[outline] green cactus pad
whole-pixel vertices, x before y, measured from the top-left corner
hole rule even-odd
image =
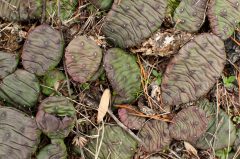
[[[40,0],[1,0],[0,3],[0,17],[7,20],[12,21],[26,21],[26,20],[39,18],[41,17],[42,5],[42,1]]]
[[[210,25],[213,33],[220,37],[221,39],[225,40],[231,36],[233,34],[236,27],[239,24],[240,20],[240,0],[211,0],[209,3],[208,8],[207,15],[210,22]]]
[[[98,8],[102,10],[106,10],[110,8],[111,8],[112,4],[114,0],[90,0],[91,3]]]
[[[50,144],[46,146],[41,149],[37,156],[37,159],[67,159],[67,149],[65,144],[63,140],[61,139],[52,139]]]
[[[49,97],[42,101],[39,107],[38,112],[36,116],[37,125],[43,132],[45,134],[50,138],[53,139],[58,139],[67,137],[70,132],[72,131],[74,124],[74,120],[76,113],[76,111],[72,103],[64,97],[58,96],[51,96],[53,97]]]
[[[39,76],[43,75],[48,71],[52,69],[57,66],[61,59],[63,54],[63,38],[60,32],[54,29],[50,26],[46,24],[44,24],[37,27],[28,34],[28,37],[24,44],[23,48],[22,57],[22,62],[23,66],[26,70]]]
[[[68,73],[69,73],[73,80],[77,82],[84,83],[90,80],[93,75],[97,72],[102,60],[102,51],[100,47],[92,40],[84,36],[78,36],[70,42],[66,49],[65,54],[65,59]]]
[[[28,72],[24,70],[18,69],[13,73],[4,78],[0,84],[0,98],[5,101],[15,106],[33,107],[37,103],[38,97],[40,93],[40,87],[39,82],[35,75]]]
[[[175,11],[174,16],[174,20],[176,24],[176,26],[175,27],[180,30],[190,32],[197,32],[205,21],[205,14],[208,0],[182,0],[181,2]]]
[[[144,142],[146,146],[145,146],[144,150],[148,152],[157,152],[163,149],[168,147],[170,144],[172,139],[171,138],[169,134],[168,124],[166,122],[155,120],[151,120],[147,122],[146,122],[144,126],[142,128],[139,133],[139,138]]]
[[[209,119],[207,131],[197,140],[195,144],[193,144],[196,148],[203,149],[213,148],[217,150],[228,147],[233,145],[236,138],[236,128],[230,118],[223,110],[219,109],[217,114],[217,105],[213,103],[211,103],[207,100],[205,99],[200,101],[199,101],[197,105],[205,111]]]
[[[177,140],[182,140],[190,142],[194,142],[195,141],[199,138],[206,132],[208,125],[208,119],[206,114],[204,110],[195,106],[192,106],[182,110],[173,117],[172,122],[169,127],[170,135],[173,138]]]
[[[112,7],[107,16],[105,23],[103,27],[103,32],[107,37],[109,41],[119,47],[124,48],[132,47],[138,45],[146,39],[150,37],[152,33],[158,29],[161,25],[165,16],[166,11],[168,2],[165,0],[126,0],[121,0],[120,4],[117,4],[120,2],[116,1],[114,2]]]
[[[44,75],[43,80],[43,84],[44,86],[42,88],[42,93],[49,96],[50,95],[54,93],[55,92],[54,89],[55,84],[58,82],[64,81],[66,78],[63,72],[60,71],[56,69],[49,71]],[[48,88],[49,87],[51,88]]]
[[[136,62],[136,58],[133,56],[122,50],[117,48],[112,48],[114,49],[109,49],[105,56],[104,57],[104,65],[107,75],[107,76],[110,81],[112,87],[117,94],[115,101],[116,104],[129,103],[130,103],[135,100],[137,95],[141,90],[140,85],[141,87],[141,80],[140,69],[137,64]]]
[[[41,133],[38,129],[35,121],[33,118],[29,117],[22,112],[18,110],[11,108],[4,107],[0,107],[0,158],[3,159],[27,159],[31,158],[31,154],[35,152],[40,141],[40,137]]]
[[[214,35],[205,33],[197,36],[191,41],[182,47],[177,55],[170,61],[164,74],[161,86],[162,92],[162,99],[164,104],[169,105],[176,105],[196,100],[203,95],[207,93],[212,87],[216,81],[219,77],[224,67],[226,59],[226,54],[224,48],[224,44],[221,39]]]
[[[132,159],[136,151],[137,147],[137,141],[132,138],[128,133],[124,131],[121,127],[117,126],[113,126],[107,125],[108,126],[104,126],[104,130],[105,131],[101,130],[98,138],[98,142],[97,143],[97,138],[91,139],[91,143],[90,141],[86,146],[86,148],[90,150],[93,154],[92,154],[87,151],[86,152],[87,158],[90,159],[94,159],[94,155],[96,152],[96,146],[98,149],[99,142],[102,138],[102,142],[99,153],[99,159],[107,159],[105,158],[112,159]],[[94,129],[89,133],[92,135],[98,135],[98,130]],[[105,132],[104,133],[104,134],[101,133]]]
[[[18,55],[4,52],[0,51],[0,80],[7,76],[8,75],[14,72],[17,66],[19,59]]]
[[[122,108],[120,109],[118,109],[118,114],[121,122],[130,129],[138,130],[142,127],[146,120],[145,118],[137,116],[131,114],[131,112],[126,109]]]

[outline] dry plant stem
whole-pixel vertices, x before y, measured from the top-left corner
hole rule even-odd
[[[70,84],[68,74],[66,69],[66,65],[65,62],[63,62],[65,75],[66,75],[67,86],[68,90],[68,94],[71,99],[71,97]]]
[[[230,37],[232,41],[233,40],[238,46],[240,46],[240,42],[235,39],[236,38]]]
[[[42,10],[42,15],[41,20],[41,24],[45,23],[46,19],[46,0],[42,0],[42,5],[43,3]]]
[[[133,132],[120,122],[110,109],[108,109],[108,114],[114,119],[116,123],[128,133],[136,140],[140,143],[138,144],[140,144],[145,147],[145,143],[142,143],[144,142],[133,133]]]

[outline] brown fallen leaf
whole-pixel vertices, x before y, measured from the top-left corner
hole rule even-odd
[[[105,89],[105,91],[104,91],[102,96],[100,102],[98,110],[97,121],[97,123],[100,123],[103,119],[107,112],[109,107],[111,97],[111,93],[109,89]]]
[[[201,158],[198,156],[198,153],[196,149],[189,143],[185,141],[184,140],[184,144],[185,148],[187,151],[188,152],[191,154],[192,154],[199,159]]]

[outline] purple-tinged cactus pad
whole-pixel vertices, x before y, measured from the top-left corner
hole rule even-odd
[[[67,159],[67,149],[65,144],[63,140],[61,139],[52,139],[50,144],[42,148],[37,156],[37,159]]]
[[[35,152],[40,141],[40,138],[41,132],[37,127],[36,123],[34,119],[29,117],[22,112],[12,108],[2,107],[0,107],[0,158],[3,159],[27,159],[31,158],[31,154]]]
[[[40,76],[44,75],[47,71],[51,70],[57,66],[61,59],[63,54],[63,38],[60,32],[59,31],[54,29],[50,26],[46,24],[44,24],[37,27],[29,33],[27,39],[24,44],[23,48],[22,57],[22,62],[23,66],[26,70],[39,76]]]
[[[186,108],[177,113],[172,120],[172,122],[169,127],[170,135],[173,138],[177,140],[182,140],[190,142],[194,142],[199,138],[206,132],[208,125],[208,119],[204,110],[195,106],[190,106],[192,107]]]
[[[120,127],[115,125],[109,126],[111,125],[108,125],[104,126],[104,131],[102,128],[99,132],[98,140],[97,138],[91,139],[91,141],[85,147],[93,153],[89,153],[89,151],[86,151],[86,155],[87,159],[94,159],[95,157],[94,155],[96,151],[96,148],[99,148],[99,142],[102,138],[102,141],[99,153],[99,159],[107,159],[105,158],[112,159],[132,159],[137,149],[137,141],[130,136],[127,132]],[[91,130],[90,135],[98,135],[98,130],[95,129]]]
[[[181,2],[175,11],[174,16],[174,20],[176,24],[176,26],[175,27],[180,30],[190,32],[197,32],[205,21],[205,17],[208,0],[182,0]]]
[[[41,17],[42,5],[42,1],[40,0],[1,0],[0,3],[0,17],[7,20],[12,21],[26,21],[26,20],[39,18]]]
[[[165,0],[121,0],[121,2],[115,1],[113,5],[106,18],[106,21],[103,27],[103,32],[107,37],[108,40],[117,46],[122,48],[126,48],[135,46],[139,44],[145,40],[145,39],[150,37],[152,33],[158,29],[161,25],[165,16],[166,11],[168,2]]]
[[[100,47],[92,40],[84,36],[78,36],[70,42],[66,49],[65,54],[65,59],[68,73],[69,73],[73,80],[77,82],[84,83],[90,80],[93,75],[97,72],[102,60],[102,51]]]
[[[131,112],[126,109],[122,108],[120,109],[118,109],[118,113],[120,120],[124,125],[130,129],[138,130],[142,127],[145,122],[145,118],[137,116],[131,114]]]
[[[15,54],[9,53],[4,52],[0,51],[0,80],[7,76],[8,75],[14,72],[17,66],[19,60],[19,56]]]
[[[138,136],[145,144],[145,146],[144,151],[149,152],[157,152],[168,147],[170,144],[172,140],[169,134],[169,130],[168,125],[166,122],[157,120],[151,120],[146,122],[140,131]]]
[[[207,14],[208,18],[209,19],[211,28],[213,33],[220,37],[221,39],[225,40],[231,36],[233,34],[236,27],[239,24],[240,20],[240,0],[211,0],[209,2]]]
[[[13,73],[4,78],[0,84],[0,99],[1,99],[15,106],[33,107],[37,102],[40,92],[40,87],[39,82],[36,76],[35,75],[24,70],[18,69]]]
[[[162,92],[162,99],[164,104],[169,105],[176,105],[189,102],[194,101],[208,92],[212,88],[216,81],[219,77],[224,67],[226,59],[226,55],[223,41],[218,37],[212,34],[205,33],[197,36],[192,40],[186,44],[182,47],[177,55],[170,61],[164,74],[161,86]]]
[[[58,139],[67,137],[70,132],[73,128],[74,124],[74,120],[76,113],[75,109],[72,103],[64,97],[58,96],[47,97],[44,101],[42,101],[39,107],[38,112],[36,116],[37,125],[43,132],[45,134],[50,138],[53,139]]]
[[[136,61],[136,60],[135,56],[131,55],[124,51],[118,48],[113,48],[108,50],[104,57],[104,65],[106,72],[108,78],[113,88],[117,95],[114,101],[115,104],[129,103],[133,102],[136,98],[138,94],[141,90],[141,78],[140,69]]]

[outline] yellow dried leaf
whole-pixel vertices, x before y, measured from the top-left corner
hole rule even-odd
[[[102,97],[101,98],[98,110],[97,121],[97,123],[100,123],[103,119],[106,114],[107,113],[110,102],[111,97],[111,93],[109,89],[106,89],[103,93]]]
[[[184,145],[186,150],[190,153],[197,157],[199,159],[200,159],[198,155],[198,153],[196,149],[189,143],[184,141]]]
[[[54,83],[54,90],[57,91],[60,85],[60,82],[58,81]]]

